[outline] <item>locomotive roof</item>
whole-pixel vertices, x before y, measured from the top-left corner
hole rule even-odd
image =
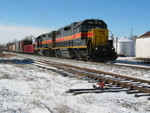
[[[76,22],[75,28],[76,27],[85,22],[86,21],[96,20],[101,21],[106,24],[103,20],[95,19],[87,19],[82,21]]]
[[[83,23],[85,21],[80,21],[76,23],[75,27],[76,27]]]

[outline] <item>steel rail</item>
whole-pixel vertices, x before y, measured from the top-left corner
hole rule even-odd
[[[46,61],[40,61],[43,63],[48,64],[58,69],[58,70],[62,70],[66,72],[78,75],[85,77],[86,77],[96,80],[101,81],[106,83],[110,83],[115,85],[133,90],[139,90],[139,92],[144,93],[150,93],[150,88],[145,86],[145,87],[142,86],[138,84],[139,82],[142,83],[146,83],[150,84],[150,81],[138,79],[130,77],[126,77],[121,75],[114,74],[106,72],[98,71],[99,70],[94,70],[86,68],[78,67],[79,66],[74,66],[66,64],[59,63]],[[106,77],[105,75],[113,76],[112,78],[110,77]],[[104,75],[103,76],[99,76],[94,74]],[[135,81],[134,83],[131,81]],[[118,79],[119,77],[119,81]]]
[[[81,67],[77,66],[75,66],[67,64],[52,62],[46,61],[46,63],[53,65],[64,66],[70,68],[78,69],[81,70],[93,73],[98,74],[110,75],[117,78],[121,78],[127,80],[131,80],[137,82],[145,83],[150,84],[150,81],[137,78],[130,77],[122,75],[111,73],[97,70],[86,68]]]

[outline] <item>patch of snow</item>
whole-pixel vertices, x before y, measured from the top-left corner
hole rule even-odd
[[[135,98],[133,94],[129,95],[124,92],[116,93],[111,93],[83,94],[74,96],[70,93],[65,93],[67,90],[75,88],[92,88],[93,84],[97,83],[89,83],[86,81],[74,78],[65,77],[55,72],[49,70],[39,68],[31,64],[24,64],[0,63],[0,112],[3,113],[121,113],[150,113],[150,102],[146,97]],[[149,78],[149,71],[143,71],[139,70],[139,71],[126,68],[118,69],[114,67],[107,67],[102,64],[93,63],[93,64],[86,62],[87,63],[76,61],[72,61],[72,64],[84,67],[95,69],[109,71],[107,72],[122,73],[138,77],[142,74],[144,78]],[[71,63],[66,60],[61,59],[60,62]]]

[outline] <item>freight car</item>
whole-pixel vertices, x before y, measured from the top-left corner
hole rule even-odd
[[[24,53],[24,47],[25,45],[29,45],[32,44],[32,40],[27,39],[23,39],[25,40],[19,41],[19,44],[17,50],[18,48],[18,52],[23,53]]]
[[[28,46],[32,44],[32,40],[27,39],[23,39],[23,40],[15,42],[6,46],[6,48],[9,52],[13,52],[26,53],[27,49],[25,46]],[[32,47],[32,46],[31,45],[31,47]],[[28,47],[28,49],[29,49],[29,48]],[[31,49],[31,48],[30,47],[30,49]],[[25,49],[26,49],[26,50],[25,51]]]
[[[77,22],[75,22],[71,24],[49,33],[43,34],[37,37],[35,41],[35,53],[47,56],[53,56],[61,58],[81,59],[84,60],[100,61],[111,60],[115,60],[117,57],[117,55],[113,46],[112,42],[113,41],[108,39],[108,32],[107,25],[103,20],[93,19],[88,19],[83,21]]]
[[[13,43],[11,44],[7,47],[7,50],[10,52],[15,52],[15,44]]]
[[[24,45],[24,53],[33,54],[34,54],[34,46],[36,45],[32,44],[30,45]]]

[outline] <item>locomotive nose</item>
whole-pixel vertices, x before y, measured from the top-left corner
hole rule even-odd
[[[108,30],[100,29],[93,29],[93,35],[92,44],[95,46],[106,46],[108,41]]]

